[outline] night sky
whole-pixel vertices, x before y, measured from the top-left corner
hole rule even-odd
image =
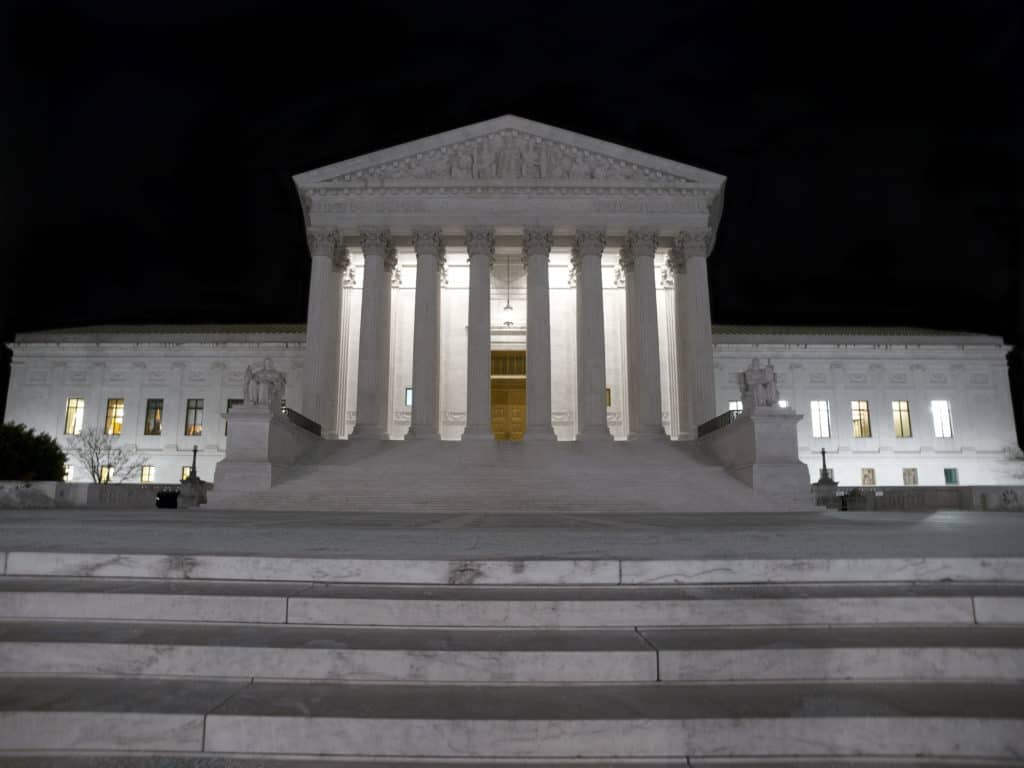
[[[90,3],[9,2],[0,13],[2,240],[0,283],[0,341],[32,329],[104,323],[304,322],[309,260],[292,174],[508,112],[728,175],[725,216],[709,266],[713,320],[718,323],[911,325],[999,334],[1012,343],[1024,342],[1021,275],[1024,263],[1024,4],[983,2],[806,4],[703,2],[628,3],[490,2],[175,3],[101,0]],[[1021,406],[1020,358],[1015,359],[1015,401]]]

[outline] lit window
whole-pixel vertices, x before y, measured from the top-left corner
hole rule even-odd
[[[728,401],[728,410],[732,412],[739,413],[743,412],[743,404],[741,400]]]
[[[82,429],[84,416],[85,399],[77,397],[72,397],[67,399],[64,434],[71,435],[79,435]]]
[[[140,479],[142,483],[150,483],[154,482],[155,476],[155,467],[151,465],[145,465],[141,467],[141,475]]]
[[[864,438],[871,437],[871,431],[868,401],[851,401],[851,406],[853,429],[853,437],[858,438]]]
[[[184,433],[187,436],[200,436],[202,433],[203,419],[204,399],[187,399],[185,430]]]
[[[162,423],[163,399],[147,399],[144,435],[160,435],[162,430]]]
[[[917,468],[903,468],[903,484],[906,486],[914,486],[918,485],[918,472]]]
[[[955,468],[944,468],[944,474],[945,484],[950,485],[959,485],[958,470]]]
[[[788,408],[789,406],[789,402],[788,400],[780,399],[777,404],[778,404],[778,407],[783,408]]]
[[[107,404],[106,417],[104,429],[105,434],[110,435],[120,435],[122,430],[124,418],[124,400],[119,398],[117,399],[108,399]]]
[[[875,477],[875,472],[874,468],[861,468],[861,482],[862,486],[874,486],[876,482]]]
[[[829,404],[827,400],[812,400],[810,403],[812,437],[817,438],[830,438],[830,417]]]
[[[99,483],[109,483],[113,480],[114,467],[111,465],[105,465],[100,467],[100,474]]]
[[[64,463],[63,482],[70,482],[73,480],[74,472],[74,466],[70,463]]]
[[[951,416],[950,402],[947,400],[932,400],[931,407],[935,436],[939,438],[952,438]]]
[[[241,405],[244,401],[243,399],[228,399],[226,405],[226,409],[225,414],[229,413],[232,408],[237,405]],[[228,433],[228,423],[226,418],[225,421],[225,425],[224,434],[227,435]]]
[[[188,480],[191,475],[191,465],[185,465],[187,466],[182,466],[181,471],[181,481],[183,482]]]
[[[411,407],[413,403],[413,387],[405,387],[405,407]]]
[[[892,401],[892,411],[894,430],[895,436],[899,438],[908,438],[912,436],[909,406],[909,401],[901,400],[897,401]]]

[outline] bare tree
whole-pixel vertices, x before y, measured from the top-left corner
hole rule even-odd
[[[135,446],[119,446],[115,437],[104,433],[94,428],[87,428],[80,433],[69,437],[67,453],[85,467],[94,482],[108,482],[116,481],[122,483],[134,476],[138,475],[143,465],[148,461],[148,457],[139,454]]]

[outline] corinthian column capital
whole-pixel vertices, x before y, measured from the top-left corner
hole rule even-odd
[[[413,232],[414,248],[417,256],[422,255],[433,256],[437,261],[439,267],[443,266],[445,259],[445,246],[439,229],[418,229]]]
[[[486,227],[468,227],[465,232],[465,239],[467,251],[470,261],[476,257],[483,258],[488,258],[490,266],[493,268],[495,243],[494,232],[492,228]]]
[[[315,256],[318,251],[327,253],[324,255],[330,255],[336,247],[340,244],[341,240],[340,234],[337,230],[332,228],[312,227],[307,228],[307,244],[311,257]]]
[[[389,230],[385,228],[373,227],[361,229],[359,233],[360,244],[364,254],[378,256],[382,258],[386,258],[389,252],[393,251]]]
[[[530,257],[541,256],[548,259],[553,242],[553,234],[550,229],[540,228],[529,228],[524,231],[523,240],[523,261],[525,266]]]
[[[687,257],[694,257],[703,258],[707,256],[707,252],[710,241],[711,231],[706,228],[694,228],[681,230],[677,239],[681,244]]]
[[[582,228],[577,230],[572,252],[572,263],[578,269],[583,256],[602,256],[606,243],[606,235],[604,230],[595,228]]]
[[[669,252],[667,263],[667,267],[672,274],[676,275],[685,273],[686,259],[686,255],[684,243],[681,237],[674,238],[674,240]]]
[[[653,259],[656,247],[657,237],[655,231],[645,230],[628,230],[625,243],[620,252],[620,264],[625,271],[630,272],[638,258],[645,257]]]

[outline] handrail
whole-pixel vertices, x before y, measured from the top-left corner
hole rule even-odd
[[[290,421],[297,426],[318,436],[322,436],[322,427],[318,424],[295,410],[287,407],[282,407],[282,414]]]
[[[698,426],[698,437],[702,437],[730,424],[736,419],[739,413],[738,411],[730,410]]]

